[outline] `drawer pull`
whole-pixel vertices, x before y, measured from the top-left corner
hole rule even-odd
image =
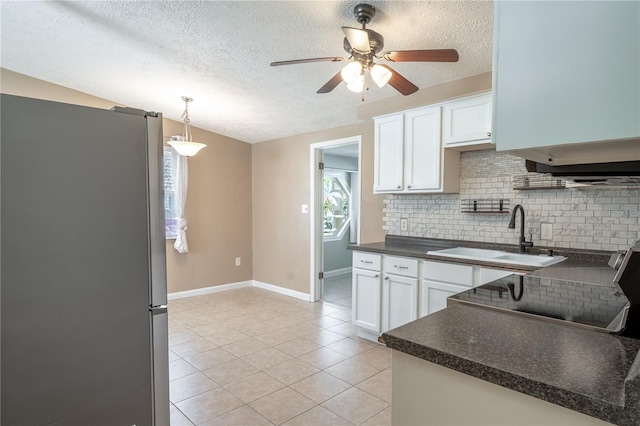
[[[389,280],[389,277],[387,276],[386,275],[384,279],[386,280]]]
[[[373,262],[374,261],[370,261],[360,260],[361,263],[368,264],[372,264]]]
[[[409,267],[407,266],[402,266],[394,265],[395,268],[400,269],[409,269]]]
[[[378,278],[379,276],[379,274],[377,274],[373,276],[375,277],[373,278]]]

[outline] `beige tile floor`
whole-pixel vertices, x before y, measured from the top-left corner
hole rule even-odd
[[[213,294],[169,301],[169,341],[171,425],[391,425],[391,353],[386,347],[356,337],[349,307],[325,302],[310,303],[261,289],[250,287]]]

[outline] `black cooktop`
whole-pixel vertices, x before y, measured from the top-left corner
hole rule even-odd
[[[467,303],[505,311],[522,315],[532,315],[536,318],[562,322],[567,325],[589,328],[610,333],[619,333],[624,326],[630,304],[626,296],[619,291],[614,284],[608,285],[597,285],[563,280],[515,275],[512,275],[456,295],[449,298],[450,303]]]

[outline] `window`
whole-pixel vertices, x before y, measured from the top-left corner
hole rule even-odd
[[[177,236],[177,210],[175,200],[174,172],[173,171],[175,164],[171,147],[164,147],[163,154],[164,184],[164,196],[165,218],[165,239],[175,239]]]
[[[346,173],[330,172],[325,172],[323,180],[324,193],[323,214],[323,233],[325,241],[336,241],[341,239],[349,227],[350,219],[350,206],[351,198],[350,187],[346,179]]]

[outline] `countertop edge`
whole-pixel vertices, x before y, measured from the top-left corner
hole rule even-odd
[[[408,257],[439,262],[482,267],[510,271],[522,274],[528,274],[543,270],[553,270],[566,265],[568,260],[574,261],[579,260],[584,264],[607,266],[607,262],[612,252],[562,248],[535,247],[540,251],[544,251],[548,249],[553,249],[555,255],[565,256],[567,260],[544,267],[520,265],[471,259],[455,258],[428,254],[428,251],[438,250],[446,248],[461,247],[481,248],[518,253],[517,246],[495,243],[487,243],[463,240],[450,240],[410,237],[402,237],[387,235],[384,242],[360,244],[352,244],[347,246],[347,250]]]
[[[637,401],[640,397],[640,388],[637,376],[640,369],[640,355],[636,356],[634,363],[625,381],[625,402],[624,406],[590,397],[582,394],[508,372],[496,367],[477,362],[448,352],[444,352],[386,332],[379,338],[387,347],[421,359],[505,388],[555,404],[580,413],[619,425],[637,425],[640,418],[640,405]]]

